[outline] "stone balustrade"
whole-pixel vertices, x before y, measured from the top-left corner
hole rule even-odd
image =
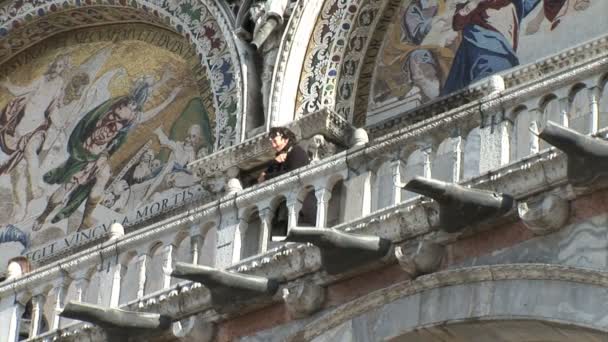
[[[507,77],[508,88],[502,88],[495,77],[490,80],[492,91],[478,99],[391,131],[377,127],[370,143],[354,143],[344,137],[353,146],[293,172],[242,190],[237,186],[219,199],[196,206],[122,236],[115,233],[103,237],[105,241],[57,261],[42,265],[32,272],[0,284],[0,331],[8,332],[3,341],[17,341],[20,334],[32,340],[50,340],[62,335],[83,332],[83,325],[57,315],[68,299],[111,307],[163,313],[180,320],[203,310],[209,305],[204,287],[174,279],[168,275],[174,263],[180,261],[265,276],[279,272],[287,284],[320,269],[320,260],[314,247],[297,244],[276,244],[271,236],[284,235],[291,226],[308,225],[377,235],[399,244],[401,253],[424,238],[438,244],[485,227],[481,226],[458,234],[447,234],[436,229],[437,211],[434,203],[395,186],[417,175],[510,194],[520,203],[543,203],[542,194],[551,191],[553,196],[570,199],[586,190],[572,190],[567,181],[565,156],[542,142],[531,132],[540,130],[549,119],[582,133],[603,136],[608,125],[608,90],[606,86],[608,57],[588,59],[519,83]],[[221,168],[247,165],[245,158],[237,155]],[[315,285],[322,286],[338,277],[325,275],[314,278]],[[333,139],[353,130],[334,124]],[[262,152],[263,138],[242,148]],[[193,299],[184,306],[176,303],[183,295]],[[526,206],[521,219],[525,221],[531,209]],[[542,220],[534,216],[535,230]],[[514,210],[506,216],[517,217]]]

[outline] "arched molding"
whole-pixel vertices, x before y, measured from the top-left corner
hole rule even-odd
[[[205,69],[211,86],[216,116],[215,150],[233,145],[243,139],[242,121],[246,121],[243,111],[243,79],[238,48],[234,40],[226,13],[216,0],[193,0],[164,2],[145,0],[106,0],[98,2],[74,0],[39,0],[28,2],[6,2],[0,10],[0,64],[27,48],[47,38],[59,33],[86,27],[120,23],[144,23],[171,30],[182,35],[195,49],[198,59]]]
[[[269,115],[266,125],[267,129],[273,126],[278,126],[286,124],[294,119],[296,97],[299,87],[298,82],[285,82],[285,80],[292,80],[295,75],[301,75],[308,49],[308,44],[301,44],[301,42],[307,41],[314,33],[315,23],[324,4],[324,1],[298,1],[285,28],[279,49],[271,86]]]
[[[351,108],[355,98],[354,93],[356,89],[362,62],[366,54],[372,34],[377,24],[383,9],[388,0],[361,0],[341,1],[329,0],[324,2],[318,13],[303,62],[294,103],[290,105],[283,101],[294,101],[291,97],[282,101],[280,108],[294,108],[295,119],[307,113],[311,113],[324,107],[334,110],[339,109],[341,115],[348,118],[352,122]],[[343,98],[338,99],[341,93],[350,95]],[[306,26],[297,30],[311,29]]]
[[[512,264],[471,267],[443,271],[422,276],[412,281],[405,281],[360,297],[318,316],[301,329],[297,337],[310,340],[352,320],[369,320],[366,324],[374,326],[372,338],[379,340],[402,335],[417,329],[454,322],[477,322],[481,320],[532,320],[562,324],[593,330],[604,334],[608,333],[608,310],[600,299],[608,286],[608,273],[600,270],[545,264]]]

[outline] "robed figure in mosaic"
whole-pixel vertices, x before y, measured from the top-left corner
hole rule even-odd
[[[532,12],[542,0],[471,0],[464,3],[457,4],[453,19],[453,30],[462,32],[462,40],[454,58],[450,72],[442,90],[442,94],[447,94],[462,88],[476,81],[501,71],[509,69],[520,64],[517,52],[519,41],[521,21]],[[552,30],[557,24],[556,17],[567,1],[561,0],[544,0],[541,13],[552,22]]]
[[[123,145],[130,130],[136,125],[154,117],[174,100],[180,88],[175,89],[164,102],[155,108],[146,112],[142,112],[143,107],[149,96],[151,84],[149,79],[142,78],[136,82],[129,95],[116,97],[106,101],[86,114],[79,122],[72,132],[68,141],[68,148],[69,158],[60,166],[46,173],[43,177],[44,181],[49,184],[59,184],[60,186],[50,197],[48,204],[41,215],[37,219],[33,229],[38,231],[45,222],[47,218],[59,205],[63,206],[50,222],[54,223],[70,216],[85,201],[85,206],[82,221],[78,229],[90,228],[93,224],[93,211],[103,198],[105,189],[112,176],[112,172],[109,160],[112,155]]]

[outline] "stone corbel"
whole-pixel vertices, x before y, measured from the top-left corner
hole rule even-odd
[[[448,183],[436,180],[419,177],[415,177],[414,179],[405,184],[398,185],[405,189],[434,199],[439,205],[439,225],[442,230],[451,233],[460,231],[465,227],[482,221],[492,217],[500,216],[506,213],[512,208],[514,201],[511,196],[484,190],[467,188],[453,183]]]
[[[355,147],[362,146],[368,143],[369,139],[368,134],[366,130],[362,128],[356,128],[353,132],[351,140],[351,147]]]
[[[70,301],[65,306],[60,315],[67,318],[89,322],[105,329],[112,335],[123,335],[131,333],[140,333],[143,331],[161,331],[167,329],[171,326],[171,320],[169,317],[155,313],[150,313],[131,311],[127,311],[119,309],[104,307],[97,305],[86,303]]]
[[[122,224],[116,222],[110,225],[110,227],[109,240],[106,242],[113,242],[118,240],[124,236],[125,234],[124,228]]]
[[[460,231],[467,226],[475,224],[489,218],[506,214],[513,206],[513,198],[509,195],[497,193],[485,190],[467,188],[458,184],[442,182],[435,179],[431,179],[419,177],[415,177],[406,184],[398,185],[405,189],[431,198],[439,203],[439,227],[443,230],[449,233],[454,233]]]
[[[233,166],[228,169],[226,174],[227,178],[227,179],[225,187],[225,194],[227,195],[236,193],[242,190],[243,190],[243,188],[241,182],[238,178],[238,177],[240,170],[236,167]]]
[[[186,342],[209,342],[214,341],[217,329],[215,324],[204,320],[202,313],[197,315],[194,315],[173,323],[171,329],[174,337],[178,338],[179,341]]]
[[[325,137],[321,134],[316,134],[309,140],[307,150],[311,160],[311,163],[315,163],[323,159],[336,153],[337,148],[335,144],[325,139]]]
[[[603,177],[608,176],[608,142],[585,135],[550,121],[548,121],[545,126],[539,137],[562,151],[567,155],[567,176],[569,181],[576,186],[586,186]]]
[[[545,235],[556,231],[563,227],[570,217],[569,202],[565,199],[553,194],[549,194],[541,198],[530,201],[522,202],[518,205],[518,214],[525,226],[534,233],[538,235]]]
[[[390,250],[392,245],[391,241],[376,236],[355,234],[347,233],[333,229],[305,227],[291,227],[285,240],[290,242],[311,243],[320,249],[322,262],[325,269],[329,274],[338,274],[349,270],[360,265],[383,258]]]
[[[304,281],[294,283],[287,287],[283,288],[283,292],[282,295],[287,309],[292,318],[301,318],[306,317],[319,310],[321,307],[325,299],[325,288],[313,283]]]
[[[408,275],[410,279],[414,279],[418,276],[435,272],[440,268],[445,252],[445,248],[443,245],[428,241],[420,241],[414,252],[408,252],[404,246],[399,246],[395,247],[395,256],[404,272]]]
[[[211,293],[212,302],[217,308],[221,308],[227,304],[234,304],[239,301],[244,301],[255,297],[266,296],[272,296],[277,292],[279,285],[278,281],[274,279],[239,273],[225,271],[205,266],[177,262],[174,267],[171,276],[177,278],[189,280],[202,283]]]

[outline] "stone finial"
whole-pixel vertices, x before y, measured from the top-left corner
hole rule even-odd
[[[505,88],[505,83],[503,77],[495,74],[495,75],[490,76],[487,81],[487,85],[489,93],[492,94],[498,93],[504,91],[506,87]]]
[[[225,187],[225,192],[228,196],[228,194],[233,194],[239,191],[243,190],[243,188],[241,182],[238,178],[239,173],[240,171],[238,167],[232,167],[229,168],[226,172],[227,181]]]
[[[585,135],[550,121],[548,121],[539,136],[542,139],[564,152],[567,156],[567,173],[568,179],[574,186],[587,186],[601,178],[608,179],[608,142]]]
[[[326,140],[324,136],[320,134],[312,136],[308,145],[308,153],[312,163],[316,162],[333,154],[336,152],[336,146],[332,143]]]
[[[243,189],[242,185],[239,179],[235,178],[231,178],[227,181],[226,186],[226,194],[232,194],[237,192],[243,190]]]
[[[7,268],[7,276],[5,280],[6,281],[12,280],[18,278],[31,271],[31,265],[30,260],[23,256],[21,256],[10,259]]]
[[[121,238],[125,235],[124,228],[122,224],[116,222],[110,225],[110,236],[109,241],[113,241],[117,240]]]
[[[12,280],[17,278],[21,276],[23,274],[21,266],[18,262],[12,261],[8,264],[6,275],[7,273],[6,281]]]
[[[300,282],[283,289],[282,296],[288,311],[293,318],[303,318],[319,310],[325,299],[325,289],[318,285],[308,282]]]
[[[440,267],[445,251],[444,246],[430,241],[420,241],[414,253],[408,253],[403,246],[399,246],[395,247],[395,255],[401,267],[411,279],[413,279],[421,275],[436,272]]]
[[[544,235],[558,230],[565,225],[569,218],[569,204],[567,200],[553,194],[550,194],[534,201],[523,202],[518,205],[518,213],[525,226],[537,235]]]
[[[210,342],[215,340],[216,327],[213,323],[203,320],[203,315],[199,314],[200,315],[194,315],[176,322],[172,323],[172,332],[175,337],[179,338],[179,341],[190,342]]]
[[[361,146],[366,144],[369,142],[369,138],[367,133],[365,129],[361,128],[358,128],[353,131],[352,138],[352,146]]]

